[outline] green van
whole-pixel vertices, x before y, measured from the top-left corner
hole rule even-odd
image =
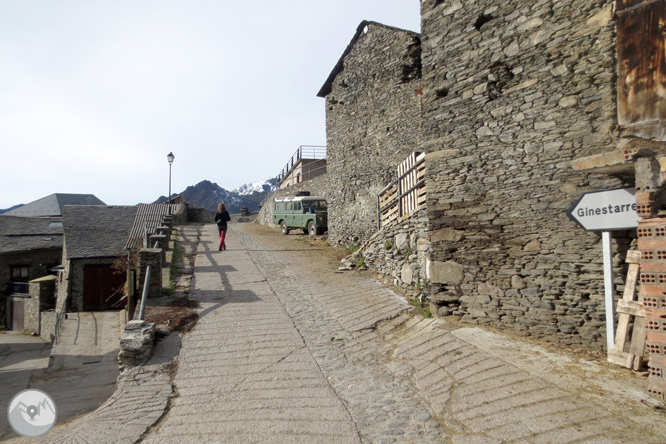
[[[303,229],[304,232],[312,236],[323,233],[327,230],[327,204],[325,198],[314,196],[300,196],[292,197],[276,198],[274,202],[273,223],[280,226],[281,233],[287,235],[291,229]]]

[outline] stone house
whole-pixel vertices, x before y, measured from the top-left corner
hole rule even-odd
[[[326,99],[327,164],[329,187],[326,197],[329,204],[329,241],[334,244],[356,244],[369,238],[377,229],[376,208],[377,194],[395,177],[395,168],[410,152],[419,151],[422,104],[421,87],[421,43],[419,34],[369,21],[363,21],[358,27],[351,41],[317,95]]]
[[[59,305],[63,305],[59,300],[67,300],[69,304],[64,304],[68,311],[90,311],[117,308],[116,305],[124,294],[126,274],[117,273],[112,264],[118,255],[124,252],[138,210],[138,206],[67,206],[63,212],[63,221],[65,238],[62,258],[63,270],[58,277],[58,293]]]
[[[63,226],[60,218],[34,218],[10,216],[1,216],[0,221],[0,324],[13,329],[24,330],[27,326],[31,331],[39,332],[39,308],[45,309],[52,308],[53,298],[43,298],[42,302],[33,303],[34,295],[31,294],[29,282],[51,274],[52,268],[60,264],[63,244]],[[29,317],[33,322],[25,322]]]
[[[430,293],[441,314],[455,314],[470,322],[504,327],[568,344],[601,346],[605,340],[603,285],[600,237],[582,230],[566,217],[566,210],[583,192],[632,185],[625,177],[583,175],[571,168],[575,158],[602,152],[617,142],[617,101],[613,79],[616,74],[615,26],[612,17],[613,1],[510,1],[499,3],[488,0],[471,3],[432,1],[422,2],[424,108],[422,149],[427,155],[428,225],[431,240]],[[636,231],[617,233],[615,238],[619,264]],[[615,266],[620,285],[621,267]]]
[[[122,308],[125,304],[127,274],[118,272],[112,265],[120,255],[125,256],[132,250],[141,251],[141,262],[150,261],[156,265],[157,271],[152,274],[151,285],[153,293],[160,295],[162,284],[162,275],[161,270],[171,231],[171,219],[181,224],[187,220],[186,205],[140,204],[136,206],[67,206],[64,211],[63,220],[65,238],[62,258],[63,270],[58,276],[58,305],[61,311],[90,311]],[[140,288],[141,272],[131,282],[128,289]],[[155,249],[155,242],[159,242],[159,246]]]
[[[491,1],[425,0],[421,2],[422,30],[420,34],[364,21],[318,95],[326,99],[328,161],[329,239],[332,244],[360,244],[375,269],[393,276],[398,284],[417,286],[430,296],[435,314],[459,316],[467,322],[497,326],[564,343],[601,348],[605,342],[603,278],[600,235],[583,231],[566,216],[566,211],[583,192],[634,185],[633,176],[585,174],[572,168],[576,159],[612,150],[629,131],[618,126],[616,25],[612,1]],[[395,175],[396,168],[410,152],[426,152],[426,204],[415,216],[377,234],[377,194]],[[624,252],[635,244],[636,230],[613,233],[616,285],[622,289]]]

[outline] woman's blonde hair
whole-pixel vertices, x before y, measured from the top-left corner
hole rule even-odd
[[[224,203],[219,203],[218,206],[218,213],[223,213],[221,212],[227,211],[226,207]]]

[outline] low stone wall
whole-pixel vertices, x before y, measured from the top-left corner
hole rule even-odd
[[[55,310],[51,310],[40,313],[40,336],[45,339],[53,342],[55,338],[57,316]]]
[[[122,368],[127,365],[135,365],[144,361],[150,358],[152,354],[155,341],[156,327],[154,323],[147,323],[141,320],[130,320],[124,327],[120,343],[121,350],[118,357],[119,363]]]
[[[213,211],[201,208],[188,208],[188,215],[187,220],[188,222],[209,223],[214,221],[215,213]]]
[[[160,249],[145,248],[140,250],[139,255],[139,274],[136,294],[138,295],[139,301],[142,296],[144,286],[147,267],[150,265],[151,269],[150,279],[148,289],[148,298],[159,298],[162,294],[162,268],[164,263],[163,258],[163,251]]]
[[[176,211],[173,215],[173,220],[176,225],[181,225],[187,222],[188,220],[188,209],[186,204],[179,204]]]
[[[426,278],[426,265],[429,254],[430,244],[428,240],[427,216],[425,210],[421,210],[407,220],[383,228],[375,233],[363,246],[359,251],[369,269],[384,275],[392,277],[394,286],[421,288]]]

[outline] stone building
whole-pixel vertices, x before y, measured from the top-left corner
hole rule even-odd
[[[351,41],[318,94],[326,99],[327,168],[330,184],[327,196],[329,207],[329,242],[336,244],[357,244],[369,238],[377,229],[376,206],[377,195],[395,176],[395,168],[410,152],[419,151],[422,102],[421,89],[421,47],[419,34],[364,20],[359,26]]]
[[[442,239],[432,242],[430,292],[442,315],[455,314],[470,322],[506,327],[570,344],[593,345],[605,342],[600,236],[585,232],[566,217],[566,210],[583,192],[632,185],[627,179],[604,176],[583,175],[571,168],[575,158],[605,151],[617,142],[617,102],[613,80],[616,74],[615,26],[612,17],[613,1],[482,1],[472,2],[427,0],[422,3],[422,46],[424,103],[422,151],[427,152],[428,215],[430,236]],[[616,234],[616,251],[625,251],[636,232]]]
[[[59,305],[66,307],[67,311],[85,311],[115,308],[115,304],[122,298],[127,275],[118,273],[112,266],[118,255],[124,252],[138,210],[138,206],[69,206],[64,209],[63,220],[65,235],[63,258],[63,270],[58,277],[58,293]]]
[[[326,98],[328,160],[329,240],[335,244],[362,244],[371,239],[374,244],[363,247],[375,260],[375,269],[394,276],[398,284],[419,285],[427,292],[438,315],[456,315],[469,322],[503,327],[569,344],[601,347],[605,342],[603,283],[600,236],[582,230],[566,216],[566,210],[583,192],[634,185],[629,176],[583,174],[571,167],[575,159],[607,151],[617,145],[620,137],[616,91],[616,31],[612,1],[493,1],[425,0],[421,2],[422,34],[364,21],[318,95]],[[376,235],[377,194],[395,175],[395,169],[410,152],[426,152],[427,208],[416,216],[428,223],[405,221],[385,232],[391,236]],[[635,230],[614,233],[616,282],[621,289],[624,253],[636,238]],[[405,258],[382,246],[395,245],[398,233],[402,244],[407,237]],[[426,258],[426,265],[415,259],[417,251]]]
[[[299,184],[299,183],[312,180],[327,173],[326,147],[322,146],[302,145],[296,151],[278,176],[278,188],[282,189]]]
[[[0,221],[0,324],[12,328],[23,330],[26,315],[25,304],[30,302],[29,282],[35,279],[41,278],[50,274],[52,268],[60,264],[62,254],[63,236],[63,228],[60,218],[34,218],[10,216],[1,216]],[[14,294],[21,295],[16,297],[6,297]],[[41,305],[37,303],[38,310]]]
[[[151,276],[151,292],[160,296],[162,287],[162,265],[166,263],[164,256],[167,249],[173,222],[181,224],[187,222],[186,205],[140,204],[136,206],[66,206],[63,218],[65,234],[63,253],[63,270],[58,277],[58,306],[67,311],[89,311],[119,308],[125,305],[127,274],[119,272],[113,265],[119,256],[129,254],[130,250],[139,250],[142,262],[148,261],[153,265],[158,264],[157,269]],[[140,291],[142,271],[135,276],[136,288]],[[143,271],[146,264],[139,264]],[[128,288],[135,288],[133,284]],[[156,241],[159,246],[155,248]]]

